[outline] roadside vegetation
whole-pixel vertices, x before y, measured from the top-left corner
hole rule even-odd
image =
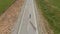
[[[0,0],[0,16],[12,3],[16,0]]]
[[[60,0],[37,0],[38,5],[39,9],[41,9],[44,16],[47,20],[49,25],[50,25],[51,29],[53,30],[54,34],[60,34]]]

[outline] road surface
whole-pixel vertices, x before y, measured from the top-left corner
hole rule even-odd
[[[34,1],[35,0],[25,0],[26,2],[22,9],[21,14],[19,14],[18,20],[15,26],[12,31],[12,34],[38,34],[38,32],[37,21],[36,17],[37,15],[36,14],[37,10],[36,12],[36,7]],[[41,34],[42,34],[42,33],[41,32]]]
[[[37,26],[36,21],[35,9],[34,5],[33,0],[26,0],[26,3],[23,14],[21,21],[20,28],[18,34],[38,34]]]

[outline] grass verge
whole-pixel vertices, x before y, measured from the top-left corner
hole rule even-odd
[[[60,1],[60,0],[37,0],[39,9],[41,9],[44,16],[47,20],[49,25],[51,26],[49,27],[53,30],[54,34],[60,34],[60,3],[59,5]]]
[[[16,0],[0,0],[0,13],[1,15],[4,11],[5,10]]]

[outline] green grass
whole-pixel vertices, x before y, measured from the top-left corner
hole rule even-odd
[[[0,13],[1,15],[4,11],[5,10],[16,0],[0,0]]]
[[[53,31],[54,31],[54,34],[60,34],[60,0],[50,0],[46,1],[44,0],[37,0],[39,9],[41,9],[45,18],[47,19],[48,23]]]

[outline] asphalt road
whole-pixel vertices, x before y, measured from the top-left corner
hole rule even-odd
[[[23,14],[21,21],[21,22],[18,34],[38,34],[37,26],[36,21],[35,9],[34,2],[33,1],[35,0],[26,0],[26,2]]]
[[[22,10],[19,15],[17,22],[15,26],[12,30],[12,34],[38,34],[38,31],[37,22],[36,15],[37,17],[36,11],[37,13],[36,8],[34,1],[36,0],[25,0],[26,2],[23,7]],[[42,27],[40,31],[41,33],[42,34],[43,34],[42,31],[43,33],[42,29]]]

